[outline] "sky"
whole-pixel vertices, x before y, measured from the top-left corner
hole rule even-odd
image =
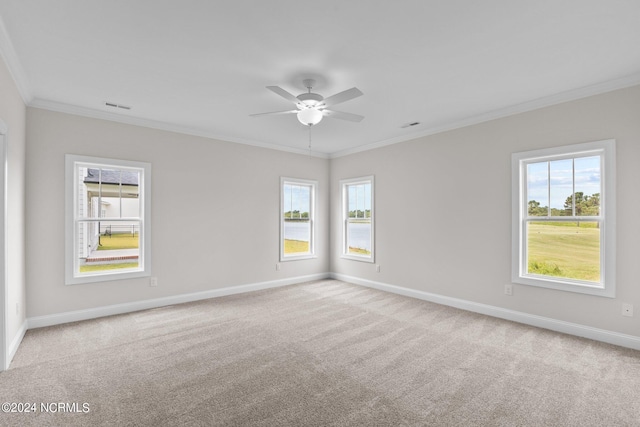
[[[301,185],[285,184],[283,188],[283,202],[284,212],[294,211],[298,211],[302,213],[310,211],[310,204],[311,186],[305,185]]]
[[[367,183],[368,184],[356,184],[348,186],[348,210],[351,211],[359,210],[362,211],[371,210],[371,184]]]
[[[541,207],[548,206],[549,200],[552,208],[563,209],[565,201],[573,192],[574,183],[576,192],[582,192],[586,195],[592,195],[596,193],[601,193],[601,179],[600,156],[587,157],[531,163],[527,165],[527,201],[535,200],[539,202]]]
[[[309,212],[310,206],[311,187],[306,185],[284,184],[283,189],[283,212],[296,211],[305,212]],[[362,211],[371,210],[371,184],[367,183],[365,184],[356,184],[348,186],[348,211],[358,210]]]

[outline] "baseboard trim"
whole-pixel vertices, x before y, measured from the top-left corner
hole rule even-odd
[[[14,338],[11,342],[7,350],[6,361],[5,359],[6,365],[3,370],[9,369],[10,364],[14,357],[25,335],[28,328],[28,323],[26,319],[20,327]]]
[[[207,299],[291,285],[316,280],[331,278],[380,290],[440,304],[546,329],[634,349],[640,351],[640,337],[591,327],[583,325],[530,314],[498,307],[422,291],[337,273],[321,273],[285,279],[234,286],[193,293],[94,308],[28,318],[23,324],[8,349],[7,366],[13,358],[27,330],[66,323],[91,319]]]
[[[579,324],[554,319],[469,301],[426,292],[337,273],[331,273],[330,277],[335,279],[376,289],[440,304],[516,322],[551,330],[633,349],[640,350],[640,337],[591,327]]]
[[[85,320],[167,306],[177,304],[255,291],[291,285],[309,281],[326,279],[330,277],[330,273],[320,273],[312,275],[300,276],[285,279],[234,286],[198,292],[153,299],[80,310],[27,318],[25,330]]]

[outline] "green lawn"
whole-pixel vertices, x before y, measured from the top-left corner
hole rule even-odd
[[[129,233],[124,234],[113,234],[109,236],[107,235],[100,237],[100,245],[97,250],[106,250],[129,249],[135,249],[139,248],[139,235],[137,234],[133,235]]]
[[[115,234],[103,236],[100,237],[100,246],[96,249],[99,251],[126,249],[139,249],[139,235],[137,234],[133,235],[129,233]],[[106,264],[101,264],[83,265],[78,268],[81,273],[96,272],[108,270],[123,269],[137,268],[139,264],[137,261],[123,263],[117,262]]]
[[[531,222],[528,229],[528,273],[537,274],[596,282],[600,281],[600,231],[595,222],[580,222],[579,227],[577,223],[561,222],[553,223]]]
[[[285,254],[308,253],[310,249],[309,248],[309,242],[307,241],[294,240],[288,239],[284,239],[284,252]]]
[[[123,263],[105,264],[87,265],[83,265],[79,267],[80,273],[83,273],[101,271],[119,269],[137,268],[139,264],[136,262],[131,262],[129,263]]]
[[[357,248],[349,246],[349,253],[360,255],[370,255],[371,253],[370,251],[362,248]]]
[[[304,241],[296,240],[285,239],[284,243],[285,245],[284,251],[286,255],[287,254],[304,253],[309,253],[309,242]],[[372,253],[365,249],[349,247],[349,253],[357,254],[362,255],[369,255]]]

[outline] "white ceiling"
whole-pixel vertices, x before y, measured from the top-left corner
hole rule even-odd
[[[360,124],[327,118],[312,128],[312,151],[319,156],[335,156],[403,140],[583,96],[640,83],[640,0],[410,0],[388,1],[354,0],[173,0],[0,0],[0,47],[27,104],[238,142],[303,152],[308,149],[308,130],[292,115],[251,118],[249,114],[289,109],[293,105],[264,87],[275,84],[296,95],[305,91],[301,80],[312,76],[320,82],[315,91],[326,96],[357,86],[365,95],[339,105],[334,109],[366,116]],[[127,111],[104,106],[105,101],[132,107]],[[418,121],[420,125],[403,129],[404,124]]]

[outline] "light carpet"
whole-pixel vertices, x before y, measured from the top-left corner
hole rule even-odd
[[[9,370],[0,374],[0,402],[36,403],[36,413],[0,413],[0,426],[73,426],[77,425],[182,426],[640,426],[640,352],[570,336],[334,280],[325,280],[28,331]]]

